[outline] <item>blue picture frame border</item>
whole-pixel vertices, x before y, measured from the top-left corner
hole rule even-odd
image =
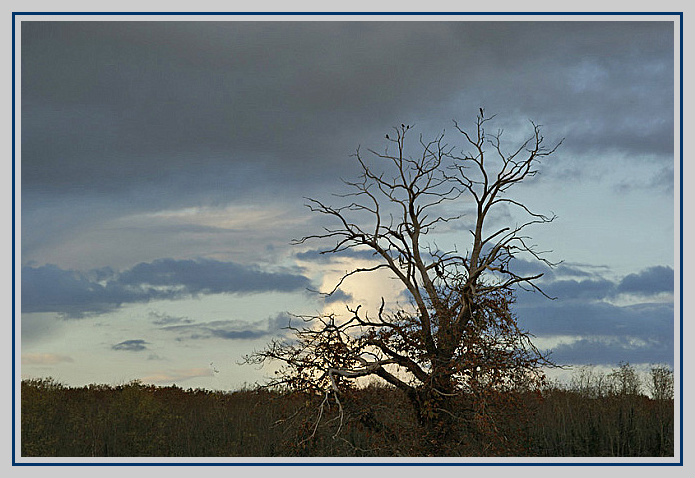
[[[344,12],[12,12],[12,216],[12,466],[279,466],[466,466],[679,466],[683,466],[683,259],[683,20],[684,12],[488,12],[351,12]],[[15,296],[16,292],[15,255],[16,218],[15,213],[15,193],[16,173],[15,169],[16,127],[15,122],[16,102],[15,65],[16,61],[15,28],[17,16],[44,16],[46,15],[57,16],[151,16],[210,16],[210,15],[243,17],[248,16],[347,16],[448,16],[456,17],[465,16],[604,16],[677,16],[679,23],[679,76],[679,122],[680,166],[679,171],[680,241],[680,348],[679,352],[680,366],[680,440],[679,461],[668,463],[615,462],[506,462],[498,463],[480,462],[280,462],[123,462],[16,462],[16,388],[16,353]]]

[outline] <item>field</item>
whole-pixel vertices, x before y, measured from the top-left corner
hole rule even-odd
[[[341,424],[334,402],[325,402],[321,421],[318,416],[323,397],[258,389],[249,389],[227,393],[169,387],[154,387],[135,382],[119,386],[92,385],[78,388],[64,386],[50,379],[22,381],[21,386],[21,454],[27,457],[138,457],[206,457],[417,456],[440,455],[454,456],[619,457],[666,457],[674,454],[674,411],[672,399],[654,399],[638,393],[610,393],[597,395],[582,388],[554,385],[540,392],[507,393],[489,403],[488,420],[479,429],[433,452],[422,439],[422,434],[403,397],[395,389],[373,385],[358,390],[343,404],[345,413]]]

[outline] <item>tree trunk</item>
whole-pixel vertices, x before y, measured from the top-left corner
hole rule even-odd
[[[411,398],[419,423],[423,430],[422,443],[424,453],[428,456],[445,456],[450,454],[450,446],[458,441],[454,439],[459,426],[458,419],[458,413],[456,409],[454,389],[451,373],[444,371],[435,371],[432,375],[431,382],[419,388]]]

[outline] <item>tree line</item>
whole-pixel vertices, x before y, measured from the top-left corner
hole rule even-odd
[[[485,421],[472,422],[457,438],[434,450],[425,431],[404,395],[391,385],[373,383],[356,389],[342,401],[342,412],[334,405],[324,403],[323,416],[318,415],[324,396],[305,392],[257,387],[231,392],[151,386],[136,382],[118,386],[92,385],[81,387],[66,387],[50,379],[23,380],[21,384],[21,454],[28,457],[316,457],[324,456],[353,457],[501,456],[540,457],[666,457],[674,455],[673,372],[665,366],[654,366],[646,383],[640,383],[639,376],[630,364],[621,364],[609,373],[600,373],[597,368],[583,367],[575,370],[567,382],[550,382],[541,390],[515,390],[488,397]]]

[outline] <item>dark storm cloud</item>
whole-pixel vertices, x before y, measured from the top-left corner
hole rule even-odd
[[[378,114],[383,118],[426,80],[413,75],[421,69],[416,65],[448,39],[447,31],[415,25],[406,30],[382,25],[331,23],[142,22],[128,23],[29,23],[23,26],[23,154],[26,164],[22,174],[26,187],[121,189],[131,183],[163,181],[183,186],[203,176],[208,188],[216,175],[247,178],[270,175],[278,168],[282,173],[271,179],[314,176],[302,163],[330,151],[342,134],[365,114]],[[335,158],[322,157],[315,170],[336,169]],[[336,153],[341,159],[357,145],[352,137],[350,147]],[[434,66],[444,65],[447,59],[433,54]],[[407,54],[414,63],[398,61]],[[193,177],[177,173],[196,171]]]
[[[381,150],[385,135],[394,124],[411,123],[428,139],[447,128],[447,142],[458,143],[451,118],[469,128],[480,105],[497,118],[511,140],[529,132],[529,118],[541,123],[549,145],[566,136],[559,158],[542,166],[542,177],[578,181],[595,170],[590,164],[605,164],[606,153],[638,159],[650,175],[636,179],[629,168],[604,180],[672,194],[673,80],[673,28],[669,22],[140,22],[26,22],[22,22],[21,57],[21,126],[22,262],[87,269],[103,263],[121,269],[136,262],[184,254],[175,247],[192,237],[201,240],[192,247],[215,248],[237,231],[211,225],[151,224],[105,231],[114,221],[138,213],[204,206],[224,206],[235,203],[301,204],[303,196],[320,198],[340,190],[339,177],[353,179],[359,171],[350,155],[359,146]],[[105,256],[98,247],[104,234],[116,243]],[[81,240],[93,246],[79,256],[69,244]],[[276,237],[296,237],[305,231],[282,231]],[[134,253],[131,243],[145,240],[145,246]],[[110,292],[95,288],[88,297]]]
[[[124,351],[133,351],[137,352],[142,351],[147,349],[146,345],[150,343],[140,339],[135,339],[133,340],[127,340],[120,343],[116,344],[111,347],[113,350]]]
[[[293,189],[350,172],[347,156],[361,142],[372,143],[394,124],[416,121],[430,134],[450,126],[451,117],[470,119],[481,105],[506,117],[532,118],[552,129],[555,137],[567,136],[567,152],[608,151],[663,157],[672,155],[673,119],[673,28],[666,22],[142,22],[22,22],[22,184],[26,193],[105,194],[121,191],[168,191],[151,197],[169,203],[200,196],[231,202],[240,191]],[[133,208],[144,204],[133,200]]]
[[[86,273],[61,269],[53,265],[36,267],[26,266],[22,268],[22,311],[26,313],[37,312],[56,312],[68,317],[77,318],[107,312],[127,303],[140,303],[158,299],[176,299],[206,294],[218,294],[222,293],[245,294],[273,291],[280,292],[302,291],[311,284],[306,277],[294,274],[266,272],[259,269],[230,262],[223,262],[205,259],[191,260],[159,259],[150,263],[141,263],[127,270],[118,273],[109,268],[99,269]]]
[[[231,340],[252,340],[279,335],[283,329],[290,323],[290,316],[285,313],[280,313],[275,316],[269,318],[265,323],[261,322],[249,322],[241,320],[221,320],[197,323],[191,323],[179,325],[169,325],[162,327],[162,330],[177,333],[180,341],[189,339],[194,340],[215,338],[219,338]]]

